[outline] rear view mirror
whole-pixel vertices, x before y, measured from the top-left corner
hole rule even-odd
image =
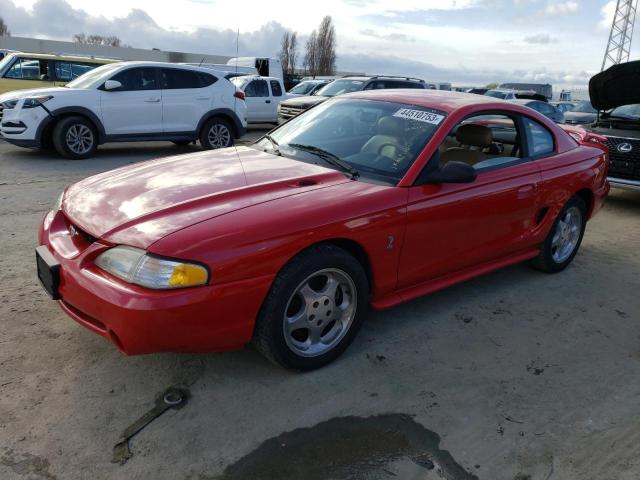
[[[104,89],[108,91],[115,90],[121,88],[122,86],[121,82],[114,80],[107,80],[104,85]]]
[[[431,172],[428,176],[425,183],[471,183],[477,178],[477,171],[470,165],[466,163],[457,161],[450,161],[438,169]]]

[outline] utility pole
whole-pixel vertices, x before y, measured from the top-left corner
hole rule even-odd
[[[601,70],[602,71],[614,64],[624,63],[629,61],[631,44],[638,0],[618,0],[606,50],[603,60]]]

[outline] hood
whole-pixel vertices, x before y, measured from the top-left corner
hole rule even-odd
[[[578,123],[590,123],[595,122],[596,118],[596,113],[580,112],[576,112],[568,111],[564,113],[565,119],[567,122]]]
[[[611,66],[606,70],[592,77],[589,82],[589,93],[592,106],[599,110],[606,110],[620,106],[640,103],[640,72],[640,60]]]
[[[3,102],[9,100],[19,99],[31,96],[52,95],[63,92],[66,93],[70,91],[70,88],[58,87],[53,87],[49,88],[47,87],[45,88],[38,88],[34,89],[22,90],[11,91],[0,95],[0,102]]]
[[[71,186],[65,191],[62,209],[73,224],[92,236],[109,242],[145,248],[166,235],[199,222],[257,204],[349,181],[343,173],[323,167],[277,156],[246,147],[224,149],[170,157],[132,165],[90,177]]]
[[[330,97],[314,95],[312,96],[299,96],[291,98],[281,103],[281,105],[293,106],[297,106],[307,108],[316,105],[325,101],[329,99]]]

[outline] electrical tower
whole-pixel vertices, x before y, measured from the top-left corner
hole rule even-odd
[[[638,0],[618,0],[606,50],[602,64],[602,71],[612,65],[622,63],[629,61],[631,44]]]

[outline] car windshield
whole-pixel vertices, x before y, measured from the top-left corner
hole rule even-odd
[[[358,91],[362,90],[365,82],[361,80],[340,79],[332,82],[328,84],[321,89],[317,91],[316,95],[331,97],[350,92]]]
[[[292,88],[289,92],[289,93],[296,94],[306,94],[310,92],[314,87],[316,84],[312,82],[301,82],[301,83]]]
[[[640,119],[640,104],[632,104],[618,107],[612,110],[609,114],[609,116],[623,118],[636,119]]]
[[[490,96],[496,98],[502,99],[506,99],[507,95],[505,92],[498,91],[494,90],[490,90],[485,93],[486,96]]]
[[[99,83],[103,80],[107,80],[110,75],[111,75],[112,71],[120,66],[118,63],[113,63],[100,66],[76,78],[76,79],[65,85],[68,88],[83,89],[92,87],[94,84]]]
[[[425,107],[374,100],[339,98],[321,104],[291,120],[254,144],[256,148],[299,160],[337,168],[321,157],[328,155],[356,170],[361,178],[389,184],[396,184],[422,151],[446,116],[444,112]]]
[[[574,108],[570,110],[571,112],[586,113],[596,113],[596,111],[592,106],[590,102],[586,101],[581,101],[583,102],[578,103]]]
[[[0,61],[0,73],[1,75],[8,66],[9,66],[12,61],[14,57],[14,56],[10,54],[8,54],[1,60]]]

